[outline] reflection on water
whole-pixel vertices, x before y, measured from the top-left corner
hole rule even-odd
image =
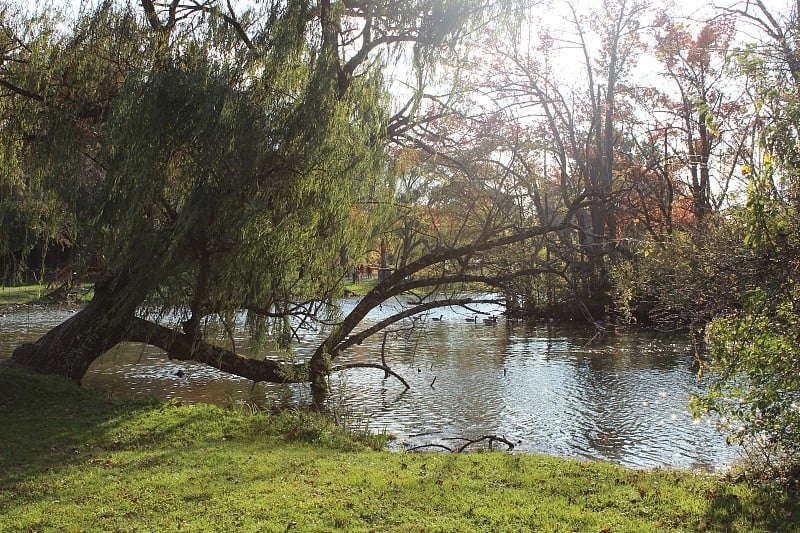
[[[400,383],[373,369],[355,369],[331,377],[336,409],[346,410],[351,419],[394,434],[403,445],[442,444],[457,446],[452,439],[499,435],[518,443],[517,449],[570,457],[599,459],[636,467],[666,466],[715,469],[726,466],[735,457],[709,419],[694,421],[687,408],[688,395],[700,391],[693,372],[688,340],[681,337],[660,337],[644,332],[623,332],[586,348],[592,332],[582,328],[559,325],[509,324],[501,318],[496,325],[467,321],[463,312],[448,309],[439,320],[420,320],[406,331],[388,336],[386,359],[390,366],[407,380],[412,388],[406,391]],[[258,384],[223,374],[203,365],[168,361],[158,349],[126,344],[104,355],[94,364],[84,381],[85,386],[128,394],[220,403],[253,402],[265,405],[309,401],[308,387]],[[6,359],[17,344],[34,339],[72,314],[71,310],[46,308],[9,313],[0,318],[0,359]],[[379,361],[382,338],[378,336],[354,348],[347,361]],[[296,350],[299,358],[312,350],[318,333],[310,332]],[[392,310],[385,307],[367,318],[373,322]],[[496,313],[496,308],[484,307],[482,311]]]

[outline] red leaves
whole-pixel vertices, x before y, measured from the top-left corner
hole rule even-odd
[[[662,17],[658,22],[662,29],[662,33],[656,36],[657,44],[657,52],[664,65],[671,69],[673,67],[704,70],[710,68],[713,57],[723,58],[726,54],[735,29],[733,23],[727,19],[719,19],[708,22],[700,30],[695,39],[687,28],[680,24],[676,24],[670,19]]]

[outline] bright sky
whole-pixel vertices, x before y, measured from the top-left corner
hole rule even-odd
[[[743,6],[748,3],[754,5],[756,0],[669,0],[665,1],[651,0],[654,6],[674,6],[676,14],[687,17],[701,19],[713,12],[713,6],[724,7]],[[37,9],[57,4],[69,5],[74,10],[83,5],[95,4],[101,0],[28,0],[28,5]],[[763,0],[764,4],[774,13],[786,13],[794,2],[790,0]],[[575,5],[581,8],[593,7],[598,5],[598,0],[571,0]],[[235,0],[232,4],[245,4],[248,0]]]
[[[565,79],[573,78],[569,71],[582,71],[584,59],[581,51],[577,49],[570,51],[570,42],[574,41],[572,16],[567,6],[572,4],[580,15],[595,11],[600,7],[598,0],[550,0],[553,4],[541,10],[543,23],[550,26],[555,39],[564,38],[566,47],[564,59],[560,61],[559,70]],[[691,29],[699,29],[704,22],[716,15],[723,13],[723,8],[746,10],[756,16],[762,15],[754,0],[709,0],[705,1],[689,0],[649,0],[654,9],[663,9],[675,19],[683,22]],[[769,11],[779,22],[785,21],[792,5],[800,0],[762,0]],[[737,24],[740,42],[757,42],[764,39],[760,30],[754,24],[741,20]],[[653,65],[647,66],[651,62],[645,55],[639,58],[636,76],[647,76],[657,68]],[[590,41],[588,45],[591,57],[597,46]],[[591,30],[585,25],[586,37],[592,39]],[[652,45],[651,38],[643,37],[644,42]],[[532,38],[536,41],[536,34],[532,33]]]
[[[751,12],[758,15],[759,11],[753,0],[650,0],[652,6],[665,8],[677,18],[685,18],[686,22],[696,21],[700,22],[720,12],[718,8],[730,8],[745,9],[748,5]],[[549,14],[545,20],[551,22],[556,28],[565,27],[564,18],[568,13],[564,7],[571,2],[579,12],[595,9],[600,5],[599,0],[545,0],[546,4],[552,4],[541,8],[542,13]],[[26,4],[32,10],[37,10],[45,7],[59,4],[68,6],[74,14],[82,7],[98,3],[101,0],[27,0],[12,0]],[[800,0],[762,0],[764,4],[779,21],[783,21],[793,5]],[[755,27],[740,23],[737,28],[741,33],[743,40],[751,42],[758,39],[758,33]],[[250,3],[254,0],[230,0],[234,6]],[[225,5],[226,0],[219,0],[220,5]]]

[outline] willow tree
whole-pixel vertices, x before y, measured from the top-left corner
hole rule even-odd
[[[96,242],[90,222],[97,211],[103,190],[97,186],[103,170],[96,164],[99,146],[97,140],[110,109],[109,103],[117,96],[125,72],[144,61],[140,52],[126,36],[131,33],[130,20],[114,16],[106,9],[78,20],[69,36],[56,30],[66,20],[56,12],[28,14],[21,5],[5,3],[0,10],[0,111],[3,117],[0,139],[0,264],[4,279],[18,277],[26,265],[45,257],[29,258],[34,248],[46,252],[56,246],[75,252],[79,241],[84,248],[84,258],[93,255],[92,243]],[[74,263],[69,271],[80,270]]]
[[[30,73],[2,83],[27,121],[11,120],[17,146],[45,156],[26,160],[20,153],[2,154],[19,166],[26,190],[52,191],[56,180],[78,180],[81,171],[99,176],[93,187],[99,200],[87,214],[102,249],[103,262],[90,304],[35,342],[16,349],[10,363],[80,381],[93,361],[108,349],[123,341],[144,342],[164,349],[172,358],[198,361],[256,381],[314,383],[319,390],[330,367],[328,350],[320,350],[305,364],[244,357],[232,345],[208,342],[205,328],[212,321],[227,330],[243,310],[254,335],[267,332],[287,342],[293,316],[313,317],[341,283],[339,260],[342,243],[356,242],[350,216],[355,201],[380,194],[387,184],[385,149],[386,137],[410,122],[403,113],[390,114],[380,66],[393,46],[411,45],[414,67],[420,72],[436,58],[432,50],[454,38],[486,7],[482,2],[392,1],[266,1],[257,12],[236,13],[213,2],[186,5],[175,0],[162,4],[142,0],[141,8],[108,2],[81,17],[75,32],[44,41],[50,61],[25,64]],[[21,32],[14,37],[23,47],[41,34]],[[92,114],[78,113],[93,101]]]

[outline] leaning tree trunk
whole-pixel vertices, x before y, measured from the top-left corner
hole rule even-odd
[[[94,297],[91,302],[69,319],[51,330],[33,344],[24,344],[15,350],[8,364],[42,373],[55,375],[70,379],[79,384],[92,363],[103,353],[123,340],[125,331],[135,316],[135,311],[140,301],[126,287],[120,276],[106,278],[96,284]]]
[[[147,293],[141,282],[133,283],[125,275],[106,278],[96,284],[94,297],[88,305],[69,319],[51,330],[33,344],[25,344],[16,349],[8,364],[33,370],[40,373],[56,375],[70,379],[79,384],[93,362],[105,352],[121,342],[134,342],[148,344],[162,349],[173,359],[203,363],[223,371],[258,382],[287,383],[304,383],[309,381],[309,368],[304,364],[250,358],[208,343],[202,339],[136,316],[136,311]],[[324,385],[324,378],[327,374],[327,366],[320,368],[318,363],[316,367],[317,383]]]

